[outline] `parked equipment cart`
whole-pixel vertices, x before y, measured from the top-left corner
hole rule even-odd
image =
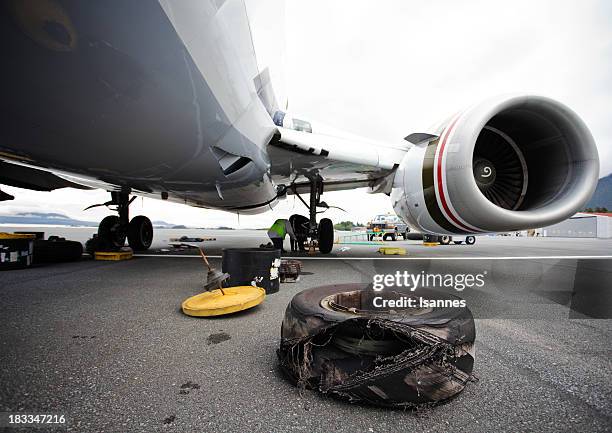
[[[374,217],[367,225],[368,240],[373,240],[377,237],[382,237],[382,240],[387,240],[389,239],[393,241],[397,240],[401,236],[405,241],[408,237],[409,228],[398,216],[390,214],[382,214]]]

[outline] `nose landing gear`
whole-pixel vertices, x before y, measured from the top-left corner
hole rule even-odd
[[[99,243],[99,248],[107,250],[116,250],[123,247],[127,238],[129,246],[136,251],[142,251],[146,250],[151,246],[153,238],[153,225],[148,217],[140,215],[129,220],[129,206],[137,196],[129,198],[129,192],[111,192],[111,200],[105,203],[89,206],[87,209],[99,206],[116,207],[112,210],[116,211],[119,215],[111,215],[104,218],[99,225],[97,238]]]

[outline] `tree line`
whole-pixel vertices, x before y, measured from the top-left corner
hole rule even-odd
[[[364,227],[364,225],[360,223],[359,222],[355,223],[351,221],[343,221],[334,225],[334,229],[344,231],[351,231],[353,227]]]

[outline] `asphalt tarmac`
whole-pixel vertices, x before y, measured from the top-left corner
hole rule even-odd
[[[478,236],[474,245],[456,244],[434,247],[424,246],[421,240],[403,240],[379,242],[368,242],[364,239],[356,238],[350,232],[336,233],[336,239],[341,242],[335,244],[333,250],[327,257],[350,258],[370,258],[379,257],[378,250],[381,246],[402,247],[406,249],[408,258],[467,258],[480,257],[484,258],[523,257],[571,257],[606,256],[612,259],[612,239],[580,238],[527,237],[505,236]],[[193,243],[203,247],[207,254],[221,255],[223,248],[255,247],[270,242],[266,232],[261,230],[197,231],[186,231],[187,236],[211,237],[217,240]],[[176,249],[169,247],[170,239],[176,239],[176,235],[159,230],[154,241],[152,254],[166,254],[171,253]],[[308,253],[287,254],[298,257],[308,257]],[[290,246],[287,238],[284,247],[289,252]]]
[[[441,259],[436,253],[463,250],[486,257],[492,254],[590,256],[611,254],[608,248],[596,249],[592,245],[611,245],[605,241],[591,240],[588,248],[576,246],[583,240],[556,242],[554,251],[522,247],[516,239],[496,238],[497,244],[427,248],[429,256],[418,256],[412,251],[402,259],[386,259],[366,250],[375,260],[357,258],[303,259],[304,274],[298,283],[283,283],[279,292],[268,296],[263,304],[249,311],[222,318],[202,319],[185,316],[180,310],[181,301],[198,292],[205,272],[201,259],[190,257],[139,257],[127,262],[98,262],[90,260],[0,273],[0,412],[46,412],[66,414],[69,432],[293,432],[409,432],[575,431],[604,432],[612,431],[612,322],[610,300],[612,289],[612,258]],[[485,273],[485,287],[461,291],[475,315],[477,331],[475,375],[479,379],[453,400],[432,408],[402,411],[347,404],[308,390],[301,392],[286,381],[277,368],[276,354],[284,311],[292,296],[303,289],[329,283],[370,282],[373,274],[396,272]],[[234,242],[218,239],[217,244]]]
[[[335,238],[338,242],[328,257],[348,258],[379,257],[378,248],[382,246],[397,246],[406,248],[408,258],[470,258],[474,257],[491,258],[518,257],[565,257],[606,256],[612,259],[612,239],[497,236],[477,236],[475,245],[455,245],[432,247],[425,246],[418,240],[403,240],[380,242],[367,242],[363,233],[335,231]],[[204,242],[189,242],[202,248],[207,254],[221,256],[223,248],[257,247],[270,241],[265,230],[242,229],[236,230],[202,229],[163,229],[155,228],[150,254],[194,254],[194,251],[183,251],[172,246],[182,243],[178,239],[184,236],[190,238],[205,238]],[[46,238],[53,235],[85,243],[98,229],[93,227],[27,226],[5,226],[0,226],[0,232],[29,231],[43,231]],[[285,249],[289,250],[289,240],[285,239]],[[308,257],[306,253],[298,253],[294,256]]]

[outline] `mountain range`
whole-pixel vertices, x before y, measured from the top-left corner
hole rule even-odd
[[[18,225],[22,224],[43,225],[79,226],[90,227],[97,227],[99,222],[80,220],[71,218],[63,214],[57,213],[29,212],[22,212],[12,215],[0,215],[0,224],[11,224]],[[172,227],[175,225],[162,221],[153,221],[153,226],[168,228]]]
[[[610,211],[612,211],[612,173],[598,180],[599,181],[597,187],[592,197],[585,207],[586,208],[594,208],[601,207],[606,208]]]
[[[22,224],[45,225],[79,226],[93,227],[97,227],[99,223],[90,221],[79,220],[73,219],[65,215],[57,213],[27,212],[23,212],[10,215],[0,215],[0,223],[5,224],[13,224],[17,225]]]

